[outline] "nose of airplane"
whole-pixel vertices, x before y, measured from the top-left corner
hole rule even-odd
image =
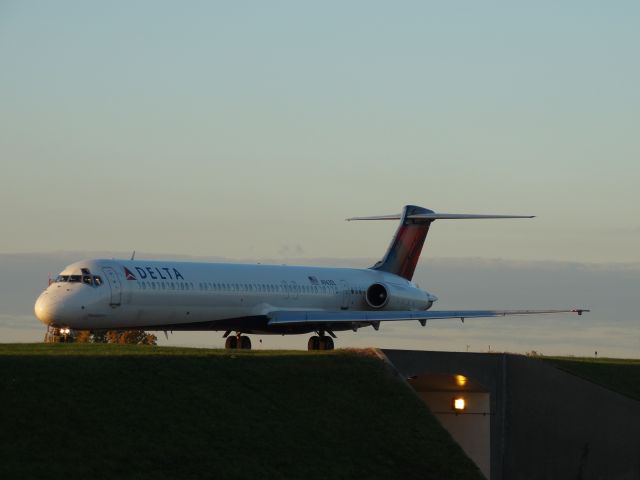
[[[43,292],[38,298],[34,306],[34,311],[37,318],[46,325],[49,325],[60,319],[62,315],[62,304],[61,300],[51,295],[47,292]]]

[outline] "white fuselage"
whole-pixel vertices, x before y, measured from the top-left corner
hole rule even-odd
[[[397,293],[395,301],[383,308],[390,310],[427,310],[436,298],[402,277],[385,272],[368,269],[357,269],[245,264],[199,263],[194,262],[102,260],[98,259],[78,262],[68,266],[37,300],[35,307],[36,316],[47,325],[77,329],[119,329],[138,328],[152,330],[237,330],[247,333],[304,333],[310,329],[302,327],[276,327],[268,325],[269,312],[290,310],[309,311],[373,310],[364,297],[367,288],[374,283],[389,285]]]

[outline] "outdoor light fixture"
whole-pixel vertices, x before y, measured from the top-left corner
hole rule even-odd
[[[456,384],[459,386],[465,386],[467,382],[467,378],[463,375],[457,374],[455,377]]]
[[[459,412],[464,411],[466,407],[466,402],[464,398],[460,397],[454,397],[452,404],[453,409],[454,411]]]

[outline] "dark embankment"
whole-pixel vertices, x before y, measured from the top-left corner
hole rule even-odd
[[[482,478],[479,472],[410,390],[375,356],[354,352],[241,352],[137,346],[56,344],[52,345],[0,345],[0,478],[306,478]]]
[[[546,361],[550,362],[560,369],[627,396],[640,401],[640,359],[627,359],[605,358],[598,359],[592,358],[568,357],[541,357]]]

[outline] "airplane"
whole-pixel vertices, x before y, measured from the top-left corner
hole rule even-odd
[[[430,310],[437,298],[411,281],[431,224],[436,220],[530,218],[534,216],[507,215],[445,214],[414,205],[406,205],[400,214],[350,218],[346,220],[401,220],[385,256],[370,268],[331,268],[327,267],[139,260],[92,259],[74,263],[66,267],[38,298],[34,307],[36,317],[54,332],[68,334],[76,330],[104,330],[189,331],[223,331],[226,349],[251,349],[251,341],[247,334],[278,334],[282,335],[314,333],[308,340],[308,350],[334,350],[335,332],[353,330],[371,326],[377,331],[382,321],[417,321],[424,327],[429,319],[459,319],[519,315],[573,313],[580,315],[588,310],[581,308],[558,310]]]

